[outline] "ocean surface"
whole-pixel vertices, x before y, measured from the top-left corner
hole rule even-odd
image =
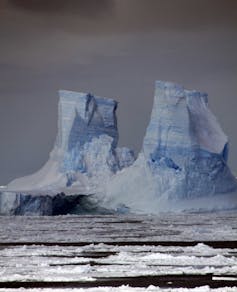
[[[202,213],[185,213],[179,214],[165,213],[158,216],[148,215],[97,215],[41,217],[13,216],[0,217],[0,291],[96,291],[232,291],[237,291],[237,211],[230,212]]]

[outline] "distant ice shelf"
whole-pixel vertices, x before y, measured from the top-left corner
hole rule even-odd
[[[155,87],[155,94],[150,123],[149,122],[141,150],[135,162],[133,151],[127,148],[117,148],[118,134],[116,112],[117,104],[115,100],[98,97],[94,95],[63,90],[58,91],[60,96],[58,111],[58,131],[57,138],[49,159],[42,169],[32,175],[14,180],[2,192],[0,198],[0,214],[16,214],[17,210],[22,214],[50,214],[49,201],[58,194],[63,193],[67,195],[93,195],[93,199],[87,204],[99,205],[104,210],[112,210],[116,212],[135,212],[158,213],[162,210],[175,211],[190,209],[205,209],[209,210],[237,208],[237,182],[227,165],[229,143],[228,139],[208,106],[207,94],[192,90],[187,90],[183,86],[169,82],[157,81]]]

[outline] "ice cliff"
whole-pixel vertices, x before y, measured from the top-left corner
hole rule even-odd
[[[75,182],[77,190],[83,193],[92,192],[100,187],[101,182],[105,183],[108,178],[123,167],[131,165],[134,160],[133,152],[126,148],[117,148],[118,138],[118,134],[116,114],[117,102],[112,99],[98,97],[88,94],[63,90],[59,90],[59,94],[60,98],[58,108],[58,132],[55,144],[48,161],[37,173],[12,181],[8,186],[8,190],[28,191],[42,190],[55,192],[56,189],[70,192],[70,188]]]
[[[68,91],[60,91],[60,98],[58,112],[58,132],[57,139],[48,161],[42,169],[33,175],[14,180],[8,186],[7,191],[0,196],[0,214],[58,214],[59,210],[80,210],[82,204],[87,205],[84,195],[93,194],[93,201],[100,205],[96,211],[112,210],[123,212],[130,210],[134,212],[156,213],[162,211],[194,209],[224,209],[237,208],[237,182],[227,166],[228,152],[228,140],[208,105],[207,94],[192,90],[187,90],[182,86],[169,82],[156,81],[155,94],[151,117],[144,139],[142,148],[135,163],[133,153],[129,148],[117,148],[118,136],[116,114],[117,102],[111,99],[107,99],[87,94]]]
[[[192,90],[187,90],[182,86],[169,82],[156,81],[154,102],[150,122],[147,128],[141,152],[133,165],[117,174],[108,184],[104,202],[107,207],[112,208],[123,205],[139,212],[158,212],[164,210],[181,209],[210,208],[217,208],[212,204],[219,198],[222,202],[218,208],[231,208],[237,207],[236,196],[232,195],[229,201],[226,194],[234,192],[237,188],[236,180],[227,166],[228,150],[228,140],[208,106],[207,94]],[[225,194],[224,198],[221,194]]]
[[[31,175],[14,180],[7,186],[7,190],[1,196],[2,205],[13,212],[20,203],[24,195],[32,195],[40,197],[40,202],[35,202],[34,198],[34,208],[40,209],[45,200],[41,195],[55,195],[62,192],[66,194],[90,194],[102,192],[107,181],[111,176],[124,167],[130,166],[134,161],[134,155],[133,151],[125,147],[121,148],[117,148],[118,138],[118,134],[116,114],[117,102],[112,99],[98,97],[90,94],[61,90],[59,92],[60,98],[58,108],[58,132],[55,144],[47,162],[39,171]],[[8,206],[9,199],[11,201]]]

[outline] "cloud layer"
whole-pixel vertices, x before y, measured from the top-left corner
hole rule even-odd
[[[61,88],[95,93],[102,96],[116,98],[119,102],[118,117],[120,133],[120,144],[129,146],[139,151],[149,118],[153,99],[154,81],[158,79],[178,82],[189,88],[193,88],[208,91],[211,107],[218,117],[225,131],[230,138],[231,148],[230,162],[232,169],[237,169],[237,158],[234,151],[237,147],[236,123],[237,61],[237,2],[233,0],[220,1],[216,0],[175,0],[87,0],[50,1],[42,0],[1,0],[0,5],[0,133],[1,137],[0,150],[0,184],[5,184],[15,177],[30,173],[38,169],[46,160],[55,138],[57,129],[57,90]]]

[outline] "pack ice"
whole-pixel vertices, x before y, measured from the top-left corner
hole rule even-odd
[[[33,175],[14,180],[8,186],[7,191],[0,195],[0,209],[2,214],[54,214],[55,205],[60,205],[65,212],[64,204],[81,204],[80,200],[64,199],[72,196],[93,194],[94,202],[105,209],[119,211],[130,210],[134,212],[156,213],[162,211],[167,211],[191,209],[231,209],[237,207],[236,194],[237,184],[227,165],[228,151],[228,140],[208,106],[207,94],[192,90],[186,90],[182,86],[169,82],[157,81],[151,119],[146,132],[142,148],[135,162],[133,151],[127,148],[117,148],[118,138],[117,122],[115,113],[117,106],[117,102],[111,99],[96,97],[92,95],[68,91],[60,91],[58,127],[58,133],[55,145],[48,161],[42,169]]]

